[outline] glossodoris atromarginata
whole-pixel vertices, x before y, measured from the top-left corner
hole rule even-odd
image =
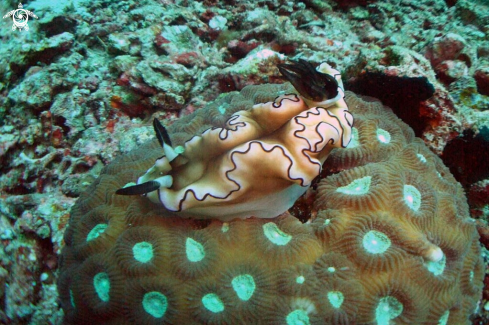
[[[143,175],[137,179],[137,183],[129,183],[115,193],[123,195],[146,195],[148,199],[181,216],[200,219],[213,218],[227,221],[236,218],[273,218],[285,212],[309,187],[312,181],[320,172],[323,163],[332,149],[346,147],[351,139],[353,120],[345,101],[342,81],[339,72],[324,62],[316,69],[308,62],[301,60],[295,64],[279,64],[279,70],[293,85],[300,94],[281,94],[271,102],[256,104],[249,110],[238,111],[228,119],[224,128],[211,128],[193,137],[182,146],[173,148],[165,128],[155,119],[153,124],[156,134],[165,154]]]

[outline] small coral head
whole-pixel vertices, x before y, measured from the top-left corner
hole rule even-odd
[[[334,76],[317,71],[310,62],[300,59],[299,61],[291,64],[279,64],[278,68],[280,72],[294,87],[303,97],[314,102],[321,102],[336,97],[338,94],[338,83]]]

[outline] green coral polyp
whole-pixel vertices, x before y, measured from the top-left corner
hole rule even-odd
[[[221,104],[218,108],[219,113],[224,115],[225,114],[227,109],[228,109],[230,105],[228,103],[225,103]]]
[[[298,309],[291,312],[287,315],[286,320],[287,325],[311,325],[309,317],[305,311],[300,309]]]
[[[185,152],[185,148],[182,146],[178,146],[174,148],[175,153],[178,154],[183,154]]]
[[[430,261],[425,262],[425,264],[424,264],[427,269],[436,276],[437,276],[443,273],[446,266],[446,257],[443,253],[443,257],[440,260],[436,262]]]
[[[408,207],[414,211],[418,211],[420,207],[421,203],[421,194],[417,188],[411,185],[404,185],[404,189],[403,194],[404,201]]]
[[[218,295],[212,293],[211,293],[204,295],[201,301],[206,309],[214,313],[219,313],[223,311],[224,311],[224,305]]]
[[[386,144],[390,143],[391,139],[391,136],[389,132],[385,130],[379,128],[376,132],[377,138],[380,142]]]
[[[427,161],[427,160],[424,155],[418,153],[417,156],[422,163],[426,163]]]
[[[186,255],[188,260],[192,262],[199,262],[204,259],[205,255],[205,251],[204,246],[200,243],[189,237],[188,237],[186,241]]]
[[[256,286],[254,280],[252,276],[248,274],[245,274],[234,277],[231,282],[234,290],[239,298],[240,299],[244,301],[248,301],[252,296],[256,288]]]
[[[153,291],[151,292],[147,292],[144,296],[142,301],[143,309],[149,314],[155,318],[162,318],[165,314],[167,310],[168,306],[168,302],[167,297],[163,294],[157,291]]]
[[[340,308],[344,300],[344,296],[342,292],[338,291],[331,291],[327,293],[328,300],[332,306],[336,309]]]
[[[97,224],[88,234],[86,240],[88,242],[95,239],[101,235],[105,231],[108,226],[108,224],[102,223],[101,224]]]
[[[389,296],[381,298],[375,312],[377,325],[387,325],[391,324],[391,320],[397,317],[402,313],[403,309],[403,305],[395,297]]]
[[[363,244],[364,249],[368,252],[372,254],[380,254],[385,252],[391,245],[391,241],[386,234],[375,230],[371,230],[364,235],[362,244]]]
[[[446,325],[448,323],[449,315],[449,310],[447,310],[440,318],[437,325]]]
[[[95,275],[93,279],[93,285],[96,293],[100,300],[104,302],[108,302],[110,298],[110,280],[108,274],[105,272],[100,272]]]
[[[298,276],[296,279],[296,283],[299,284],[303,284],[305,281],[305,277],[303,276]]]
[[[272,222],[269,222],[263,225],[263,229],[264,233],[268,240],[274,244],[279,246],[283,246],[288,244],[292,238],[292,236],[280,230],[276,224]]]
[[[371,176],[366,176],[361,178],[353,180],[352,182],[345,186],[340,187],[336,189],[336,191],[344,194],[351,195],[363,195],[369,192],[369,190],[371,183]]]
[[[138,261],[142,263],[146,263],[152,260],[153,256],[154,256],[152,243],[147,242],[140,242],[136,244],[135,244],[132,249],[134,258]]]
[[[223,233],[227,233],[225,232],[229,231],[229,224],[228,222],[224,222],[222,225],[221,230]]]
[[[351,135],[352,134],[350,142],[347,146],[349,149],[358,147],[360,144],[358,140],[359,138],[358,129],[354,127],[353,126]]]

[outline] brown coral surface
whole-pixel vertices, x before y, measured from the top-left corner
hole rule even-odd
[[[463,190],[437,156],[431,153],[411,129],[380,103],[347,92],[346,100],[355,118],[354,139],[348,148],[334,151],[324,165],[320,181],[314,187],[316,195],[311,219],[304,223],[288,213],[272,219],[250,219],[225,222],[214,220],[190,220],[171,215],[144,197],[125,197],[114,195],[115,191],[145,172],[163,152],[155,140],[112,162],[72,209],[70,224],[66,231],[58,284],[66,323],[145,324],[387,324],[468,324],[482,290],[483,267],[476,228],[471,220]],[[273,100],[279,92],[295,92],[290,84],[280,85],[251,86],[222,97],[190,116],[183,118],[169,128],[173,143],[178,145],[211,126],[223,127],[227,116],[238,110],[250,108],[255,103]]]

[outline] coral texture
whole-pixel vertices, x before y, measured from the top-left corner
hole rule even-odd
[[[253,218],[224,222],[215,219],[197,220],[169,216],[159,205],[150,203],[145,197],[114,195],[116,190],[145,172],[161,154],[161,146],[154,140],[108,165],[94,184],[82,195],[73,209],[66,233],[58,285],[67,324],[85,324],[89,322],[114,324],[393,324],[469,324],[469,317],[474,311],[482,289],[483,267],[476,228],[470,218],[463,190],[440,160],[414,135],[413,131],[377,101],[359,98],[347,91],[345,99],[355,119],[353,139],[347,148],[334,150],[324,164],[321,180],[316,184],[313,217],[304,224],[287,212],[274,219]],[[229,116],[254,104],[272,101],[281,93],[296,93],[290,84],[245,87],[240,93],[235,92],[219,98],[194,114],[181,119],[169,128],[172,143],[179,145],[210,127],[223,127]]]

